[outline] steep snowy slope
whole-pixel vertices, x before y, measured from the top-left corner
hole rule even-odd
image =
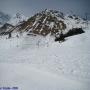
[[[79,17],[80,16],[72,15],[67,15],[69,14],[65,15],[65,20],[64,21],[67,26],[66,30],[67,28],[67,30],[64,31],[69,32],[67,31],[73,28],[85,28],[86,26],[86,21]]]
[[[19,13],[18,13],[14,15],[13,15],[8,23],[14,26],[18,25],[18,24],[22,23],[22,22],[27,20],[27,18],[23,15]]]

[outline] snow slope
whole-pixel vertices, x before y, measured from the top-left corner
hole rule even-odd
[[[58,76],[51,73],[41,71],[31,67],[30,66],[29,64],[6,64],[0,63],[0,73],[1,71],[0,78],[0,87],[3,87],[4,86],[12,88],[13,87],[18,87],[18,90],[89,90],[89,85],[85,84],[87,83],[80,82],[73,80],[71,80],[62,76]]]
[[[0,73],[1,71],[0,78],[0,86],[11,86],[15,85],[19,87],[20,87],[21,90],[89,90],[90,86],[90,47],[90,29],[86,29],[84,34],[74,36],[67,38],[66,37],[66,41],[62,43],[54,42],[52,38],[50,37],[49,36],[44,38],[45,37],[35,36],[37,37],[31,36],[32,37],[25,36],[17,38],[6,39],[6,37],[0,37]]]
[[[14,15],[13,15],[9,21],[7,22],[10,24],[14,26],[15,26],[21,23],[22,22],[27,20],[27,18],[22,14],[18,13]]]

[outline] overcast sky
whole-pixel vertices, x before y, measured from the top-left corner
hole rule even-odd
[[[90,13],[90,0],[0,0],[0,11],[3,11],[10,14],[14,14],[18,12],[22,13],[26,16],[28,16],[32,15],[37,12],[47,8],[49,9],[53,9],[60,10],[65,13],[72,11],[78,15],[84,16],[84,13],[88,13],[86,12]]]

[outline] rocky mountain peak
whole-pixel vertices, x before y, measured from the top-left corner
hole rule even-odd
[[[61,34],[59,33],[64,33],[64,34],[68,32],[68,31],[73,29],[74,28],[80,28],[84,27],[85,23],[84,23],[83,19],[80,18],[75,15],[66,15],[63,13],[59,11],[55,10],[52,10],[46,9],[37,13],[31,17],[27,19],[25,16],[19,13],[15,14],[11,19],[9,22],[9,24],[13,25],[15,27],[13,28],[12,29],[12,30],[17,32],[17,31],[21,33],[26,32],[27,32],[28,35],[34,34],[38,35],[42,35],[45,36],[49,34],[50,35],[54,35],[54,37],[57,33]]]
[[[49,10],[45,9],[45,10],[35,14],[35,15],[28,19],[27,22],[23,23],[22,27],[23,25],[24,27],[25,28],[21,28],[21,30],[26,28],[30,33],[38,34],[41,35],[45,36],[50,33],[52,34],[50,35],[52,35],[60,31],[65,29],[66,27],[66,26],[63,20],[64,18],[63,12],[62,14],[61,12],[54,10]]]

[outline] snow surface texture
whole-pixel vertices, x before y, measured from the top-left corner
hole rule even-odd
[[[0,73],[1,71],[0,78],[0,86],[4,87],[2,86],[5,85],[3,86],[14,87],[18,87],[18,90],[89,90],[89,88],[87,84],[83,82],[75,81],[77,80],[71,80],[67,78],[60,75],[61,76],[58,76],[52,73],[46,72],[41,71],[31,67],[29,64],[0,64]]]
[[[67,38],[66,37],[66,41],[62,43],[55,42],[53,41],[53,37],[51,37],[48,35],[47,37],[35,36],[28,36],[24,35],[23,37],[16,38],[6,39],[6,37],[0,37],[0,86],[17,86],[21,89],[19,90],[89,90],[90,86],[90,47],[90,29],[86,29],[84,34],[74,36]]]

